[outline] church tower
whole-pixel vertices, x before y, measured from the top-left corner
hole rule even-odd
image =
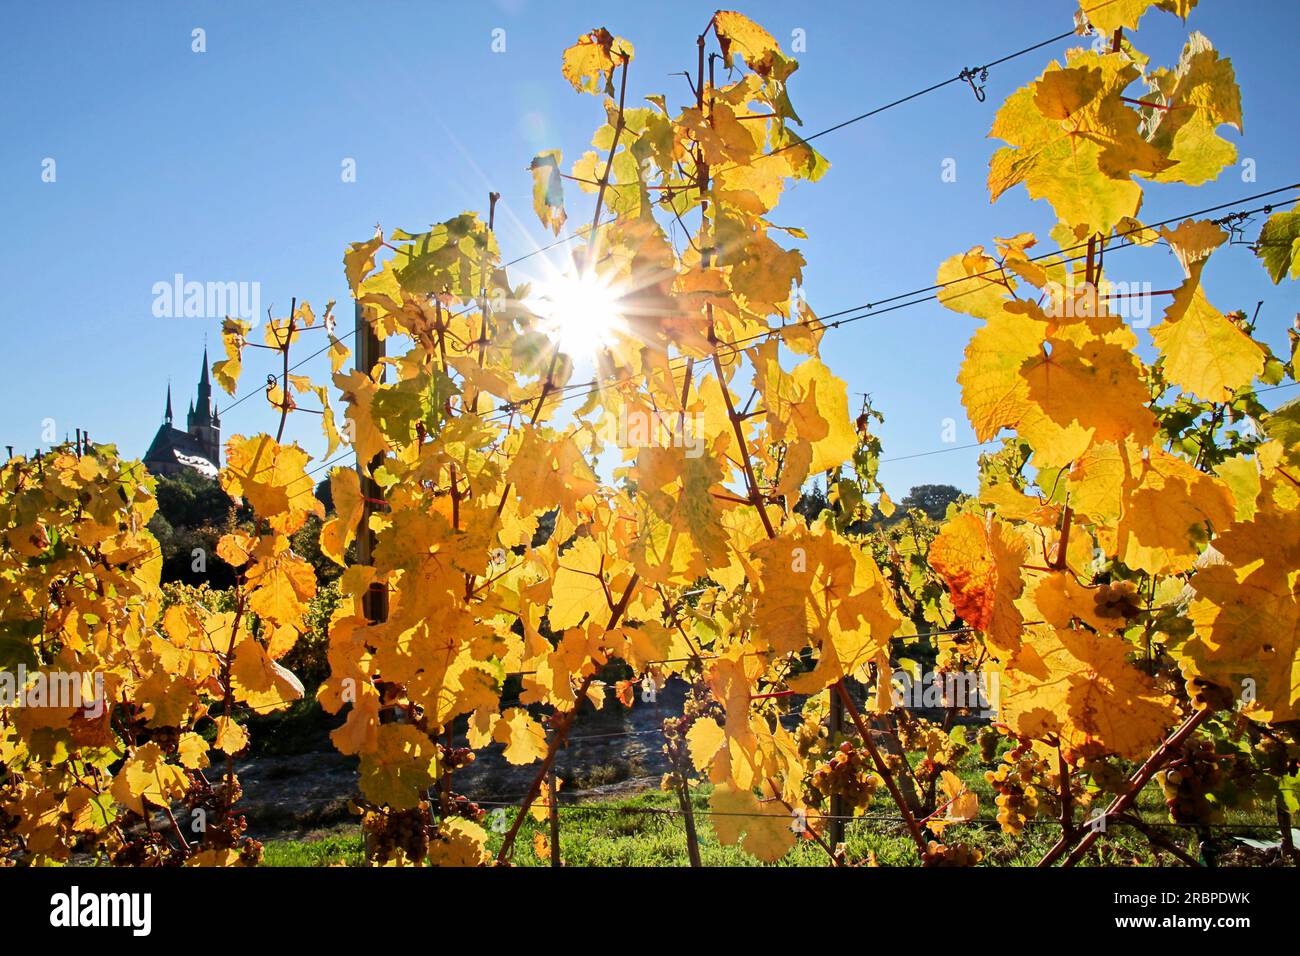
[[[170,382],[167,389],[163,423],[158,430],[143,460],[149,471],[157,475],[175,475],[187,470],[194,470],[209,477],[216,477],[220,463],[220,418],[212,399],[212,392],[208,368],[208,355],[205,347],[196,398],[189,403],[185,432],[174,426]]]

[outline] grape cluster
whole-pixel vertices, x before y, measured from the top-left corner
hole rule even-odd
[[[128,867],[150,867],[166,865],[173,854],[173,848],[156,832],[147,832],[121,844],[112,854],[110,858],[113,866]]]
[[[692,767],[687,741],[687,732],[697,720],[719,721],[725,718],[725,710],[713,697],[705,685],[697,683],[693,685],[684,697],[682,716],[666,718],[663,722],[664,745],[663,749],[672,770],[664,775],[661,781],[661,790],[674,791],[684,785],[689,786]]]
[[[997,819],[1004,832],[1015,835],[1021,832],[1028,821],[1052,810],[1045,800],[1045,793],[1037,785],[1048,771],[1047,763],[1035,755],[1030,742],[1024,741],[1003,755],[1003,762],[996,770],[985,772],[985,779],[996,792],[995,803],[998,808]]]
[[[486,812],[477,804],[464,795],[454,793],[450,795],[447,815],[461,817],[479,824],[486,816]]]
[[[1081,761],[1078,768],[1086,775],[1100,792],[1117,794],[1124,789],[1127,782],[1127,776],[1119,766],[1102,758],[1089,758]]]
[[[1096,613],[1102,618],[1129,619],[1137,616],[1140,610],[1137,590],[1131,582],[1123,581],[1103,584],[1094,591],[1093,595]]]
[[[1002,734],[998,729],[992,726],[986,726],[977,733],[977,742],[980,749],[981,760],[987,764],[993,763],[997,758],[997,751]]]
[[[906,751],[924,751],[925,755],[918,763],[915,769],[915,775],[921,782],[936,779],[943,770],[952,768],[967,751],[967,747],[958,743],[939,725],[924,719],[917,718],[900,721],[898,728],[899,742]]]
[[[229,808],[237,804],[242,794],[242,789],[237,776],[223,777],[214,784],[201,775],[192,775],[190,787],[180,802],[185,811],[183,819],[194,820],[195,812],[202,809],[206,825],[194,850],[223,849],[237,849],[245,865],[256,865],[262,857],[262,845],[246,836],[248,822],[245,815],[229,812]]]
[[[439,744],[443,772],[450,772],[465,768],[476,760],[476,754],[472,749],[467,747],[450,748]]]
[[[1199,708],[1208,708],[1216,712],[1223,711],[1231,711],[1235,706],[1235,697],[1231,689],[1197,677],[1193,677],[1186,682],[1186,692],[1192,703]]]
[[[1293,741],[1286,741],[1277,737],[1261,735],[1259,740],[1252,748],[1258,765],[1264,772],[1278,776],[1289,776],[1295,774],[1300,767],[1300,745]]]
[[[936,655],[934,664],[936,672],[959,672],[965,670],[975,659],[980,646],[966,634],[957,634],[952,637],[950,644],[945,644]]]
[[[419,806],[410,810],[368,813],[365,824],[366,830],[372,836],[374,857],[381,865],[393,861],[409,863],[418,863],[426,857],[429,848],[431,821],[429,804],[423,801]]]
[[[240,865],[252,867],[261,865],[264,853],[264,847],[261,842],[251,838],[244,838],[241,842],[239,847]]]
[[[1222,805],[1213,798],[1214,791],[1226,781],[1222,761],[1214,752],[1213,742],[1207,739],[1193,739],[1184,743],[1180,753],[1159,776],[1170,818],[1174,823],[1197,825],[1217,823],[1222,819]]]
[[[806,717],[794,731],[796,745],[800,758],[807,758],[811,755],[824,753],[828,742],[829,732],[823,720]]]
[[[927,849],[922,858],[924,866],[939,867],[965,867],[977,865],[983,858],[983,851],[963,843],[946,844],[935,841],[929,841]]]
[[[820,797],[840,796],[851,808],[866,808],[883,781],[871,768],[870,760],[865,751],[855,748],[847,741],[842,743],[832,757],[812,774],[811,785]]]

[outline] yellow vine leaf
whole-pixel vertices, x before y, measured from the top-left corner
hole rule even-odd
[[[735,53],[740,53],[749,68],[759,75],[767,75],[771,70],[775,56],[780,56],[780,49],[775,39],[762,27],[738,12],[725,10],[714,13],[713,23],[723,52],[724,62],[728,69],[732,68]]]
[[[214,363],[212,370],[214,378],[227,394],[234,396],[241,371],[242,357],[242,348],[251,329],[251,323],[240,319],[226,318],[223,322],[221,331],[224,348],[227,357]]]
[[[505,477],[515,488],[523,512],[548,510],[557,506],[571,516],[578,501],[596,489],[598,482],[576,442],[570,437],[550,439],[539,429],[531,426],[524,429],[521,442]]]
[[[1234,392],[1246,387],[1263,371],[1266,355],[1264,348],[1208,302],[1200,283],[1200,269],[1196,268],[1176,292],[1162,322],[1151,330],[1151,335],[1162,356],[1165,375],[1173,383],[1207,401],[1222,402],[1229,400]]]
[[[1123,503],[1117,528],[1119,557],[1131,568],[1153,574],[1175,573],[1190,569],[1208,536],[1208,527],[1225,530],[1232,522],[1236,510],[1231,494],[1220,480],[1197,469],[1184,459],[1155,448],[1140,450],[1129,444],[1127,456],[1129,472],[1123,487]]]
[[[1198,31],[1190,35],[1175,71],[1156,70],[1149,82],[1162,98],[1167,109],[1153,109],[1149,139],[1173,164],[1152,177],[1156,182],[1177,182],[1198,186],[1214,179],[1236,160],[1236,148],[1217,134],[1218,126],[1227,124],[1242,132],[1242,116],[1240,96],[1231,60],[1220,58],[1209,40]]]
[[[982,246],[975,246],[967,252],[953,255],[940,265],[935,282],[940,287],[936,294],[940,303],[950,309],[988,320],[1002,314],[1005,304],[1010,300],[1016,286],[1014,278],[1005,275],[995,260],[986,255]]]
[[[331,494],[335,509],[335,516],[327,521],[322,527],[320,539],[322,553],[340,566],[345,566],[345,554],[348,547],[355,539],[364,509],[359,478],[354,468],[333,468],[330,473]]]
[[[1097,636],[1082,631],[1036,626],[1027,630],[1025,642],[1005,670],[1002,698],[1002,716],[1016,733],[1041,740],[1059,738],[1065,748],[1086,757],[1112,753],[1128,759],[1140,759],[1161,743],[1170,718],[1171,700],[1157,688],[1153,680],[1126,660],[1130,645],[1118,638]],[[1115,701],[1124,701],[1123,707],[1114,706]]]
[[[282,709],[303,696],[304,690],[300,681],[289,671],[274,660],[256,639],[250,636],[244,638],[236,649],[231,671],[231,681],[236,699],[246,704],[254,710],[264,713]]]
[[[249,562],[258,546],[259,540],[254,536],[238,531],[232,531],[222,535],[217,544],[216,553],[224,561],[236,568],[240,568]]]
[[[564,208],[563,185],[560,169],[562,154],[559,149],[546,150],[534,157],[530,164],[533,180],[533,207],[541,223],[555,234],[559,234],[567,218]]]
[[[1024,183],[1032,199],[1047,198],[1061,221],[1107,233],[1123,218],[1136,215],[1141,202],[1141,188],[1132,178],[1133,174],[1154,175],[1172,163],[1139,132],[1139,115],[1121,100],[1122,93],[1139,75],[1138,69],[1122,54],[1105,54],[1073,49],[1064,68],[1055,62],[1033,83],[1013,93],[998,112],[989,135],[1011,144],[995,153],[990,163],[989,188],[992,201],[1016,184]]]
[[[1172,13],[1185,20],[1191,11],[1197,4],[1198,0],[1079,0],[1080,10],[1092,26],[1103,34],[1111,34],[1119,28],[1135,30],[1141,17],[1153,7]]]
[[[217,732],[215,740],[215,748],[232,755],[242,751],[247,745],[249,741],[249,736],[246,729],[227,716],[223,715],[217,718]]]
[[[1021,568],[1025,560],[1028,546],[1012,527],[994,519],[986,519],[974,514],[957,515],[944,525],[930,547],[929,562],[943,577],[950,590],[954,608],[966,624],[984,634],[992,645],[1005,654],[1013,653],[1019,645],[1023,618],[1015,603],[1025,588]]]
[[[128,758],[114,777],[111,787],[112,796],[121,805],[142,816],[148,813],[148,807],[166,807],[188,790],[188,780],[183,770],[167,762],[166,756],[156,743],[150,742],[140,747]]]
[[[801,692],[811,692],[852,674],[885,647],[901,620],[894,599],[870,553],[847,545],[824,526],[809,531],[797,526],[788,533],[751,548],[751,554],[758,563],[749,578],[757,593],[754,615],[759,646],[782,653],[810,645],[819,651],[817,667],[791,684]]]
[[[547,752],[547,744],[545,730],[523,708],[509,708],[503,712],[493,731],[493,739],[505,745],[504,756],[509,763],[519,765],[531,763],[543,758]]]
[[[344,256],[345,275],[350,289],[355,294],[364,278],[374,269],[376,252],[383,246],[384,238],[382,231],[377,229],[375,236],[366,241],[349,244]]]
[[[178,751],[181,763],[186,769],[197,770],[206,768],[209,764],[208,754],[209,746],[206,740],[198,734],[193,732],[182,733],[178,746]]]
[[[608,616],[610,609],[607,593],[608,580],[603,571],[606,556],[597,541],[591,537],[582,537],[560,556],[558,568],[555,574],[554,596],[546,616],[552,629],[561,631],[576,626],[589,616],[593,620],[602,620]]]
[[[378,727],[375,750],[361,753],[360,770],[360,786],[367,799],[379,804],[386,804],[396,809],[412,809],[418,805],[424,793],[437,778],[437,746],[419,729],[408,724],[385,724]]]
[[[1255,245],[1255,253],[1262,261],[1273,282],[1280,283],[1284,277],[1300,280],[1300,202],[1292,210],[1274,213],[1262,227]]]
[[[301,528],[309,515],[324,516],[323,504],[315,497],[313,482],[304,470],[311,457],[296,445],[279,445],[268,435],[257,435],[247,438],[236,434],[227,444],[226,465],[221,474],[222,487],[233,497],[246,499],[258,515],[263,518],[279,533],[288,535]]]
[[[978,815],[979,803],[978,795],[970,790],[957,774],[944,769],[940,774],[940,791],[945,798],[942,816],[929,818],[926,826],[939,837],[948,825],[973,820]]]
[[[250,609],[267,621],[276,625],[289,626],[298,624],[306,611],[307,604],[317,591],[316,575],[311,565],[288,550],[272,556],[260,558],[246,572]]]
[[[472,821],[459,817],[451,817],[440,822],[438,835],[430,842],[429,861],[431,865],[443,867],[475,867],[487,865],[491,858],[486,849],[487,833],[482,827]]]
[[[724,729],[711,719],[695,720],[687,734],[687,743],[692,762],[697,772],[705,772],[726,739]]]
[[[1183,645],[1184,669],[1217,682],[1248,702],[1247,713],[1263,721],[1282,721],[1300,718],[1300,573],[1300,503],[1293,494],[1280,505],[1275,497],[1261,496],[1263,504],[1253,519],[1230,526],[1213,542],[1227,563],[1200,568],[1190,580],[1196,595],[1189,612],[1197,637]]]
[[[791,813],[775,801],[760,802],[752,791],[724,784],[715,788],[710,797],[710,806],[714,814],[713,823],[719,842],[725,845],[739,845],[742,850],[765,862],[774,862],[786,854],[793,846],[796,840]]]
[[[562,65],[562,73],[578,92],[614,94],[613,75],[616,66],[629,62],[634,54],[634,49],[628,41],[612,35],[603,27],[581,36],[575,44],[564,51]]]

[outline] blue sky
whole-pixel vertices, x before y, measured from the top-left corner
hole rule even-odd
[[[351,323],[341,258],[345,243],[369,237],[375,224],[417,230],[467,209],[486,209],[488,190],[499,190],[498,229],[506,259],[547,240],[531,210],[528,160],[541,149],[562,148],[568,163],[581,154],[602,117],[599,99],[575,94],[559,72],[561,50],[592,26],[603,25],[637,45],[629,98],[662,91],[678,107],[690,96],[678,71],[693,67],[696,37],[715,7],[694,2],[582,3],[550,1],[309,3],[193,0],[185,3],[113,2],[11,5],[0,47],[3,280],[0,299],[7,340],[0,441],[28,451],[39,443],[43,419],[54,418],[59,436],[78,427],[141,456],[159,423],[169,377],[180,415],[196,381],[204,339],[219,352],[216,321],[153,316],[153,285],[181,272],[188,280],[260,282],[262,304],[283,313],[291,298],[340,301]],[[789,191],[773,220],[807,228],[805,292],[815,312],[825,314],[930,284],[942,258],[997,236],[1033,230],[1046,237],[1051,211],[1018,188],[991,207],[984,183],[994,144],[985,137],[998,103],[1068,47],[1064,41],[993,69],[983,104],[959,83],[817,140],[833,167],[824,179]],[[796,28],[807,38],[791,97],[810,132],[1071,28],[1071,2],[755,2],[737,5],[787,46]],[[1150,187],[1142,217],[1151,222],[1300,180],[1294,94],[1294,39],[1300,32],[1300,6],[1292,0],[1204,0],[1186,24],[1159,11],[1146,17],[1135,43],[1157,63],[1175,64],[1187,30],[1200,29],[1234,63],[1244,95],[1245,133],[1224,132],[1254,164],[1256,182],[1243,182],[1239,167],[1203,188]],[[869,392],[885,418],[885,459],[944,449],[943,420],[956,419],[955,446],[974,442],[954,380],[974,321],[929,303],[849,325],[826,339],[823,356],[855,393]],[[1279,351],[1300,301],[1296,285],[1274,287],[1246,248],[1218,252],[1205,281],[1218,308],[1252,309],[1260,299],[1263,336]],[[922,481],[977,484],[974,449],[887,461],[881,474],[895,498]],[[1108,258],[1109,277],[1170,287],[1181,274],[1167,251],[1129,251]],[[225,435],[274,428],[271,412],[256,398],[224,417]],[[273,371],[270,353],[251,350],[240,395]],[[323,451],[313,420],[294,433],[314,455]],[[570,189],[571,219],[580,223],[589,198]],[[190,50],[195,27],[206,30],[206,53]],[[340,180],[346,158],[356,160],[356,183]],[[941,181],[944,159],[956,160],[956,182]],[[41,181],[46,158],[56,160],[56,182]],[[491,52],[495,29],[505,30],[505,53]],[[511,279],[538,271],[534,261]]]

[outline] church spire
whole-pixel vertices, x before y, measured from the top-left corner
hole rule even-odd
[[[171,425],[173,421],[173,417],[170,382],[168,382],[164,421],[166,425]]]
[[[197,390],[197,396],[194,405],[193,419],[191,424],[208,425],[212,423],[212,411],[211,388],[208,369],[208,353],[205,345],[203,356],[200,379]]]

